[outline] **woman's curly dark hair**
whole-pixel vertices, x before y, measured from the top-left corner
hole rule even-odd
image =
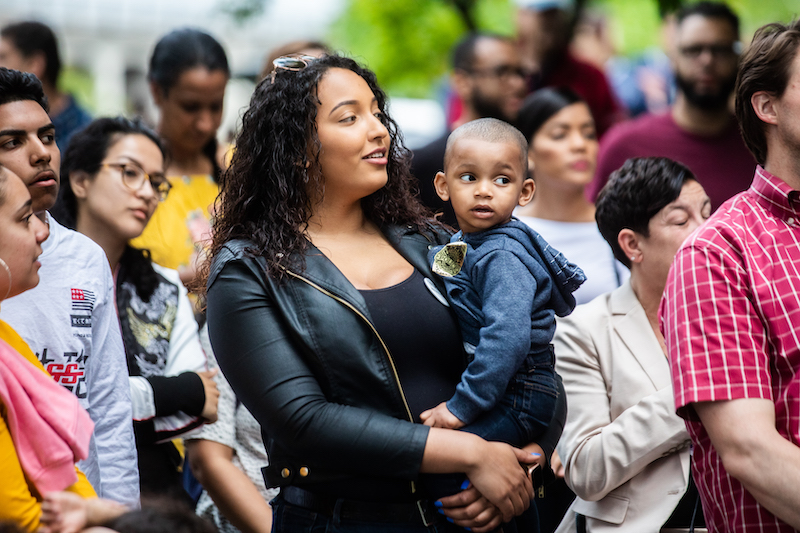
[[[158,135],[138,118],[132,120],[120,116],[113,118],[100,118],[93,121],[83,129],[73,135],[63,155],[61,167],[61,183],[57,202],[51,212],[60,223],[71,229],[76,229],[78,214],[77,200],[71,186],[70,177],[72,173],[81,171],[94,176],[99,170],[110,148],[122,137],[128,135],[144,135],[156,145],[166,160],[166,149]],[[138,295],[147,303],[158,285],[158,279],[150,258],[149,251],[127,246],[120,260],[120,266],[125,272],[125,277],[136,286]]]
[[[410,152],[404,145],[396,124],[386,113],[387,97],[378,85],[374,74],[351,59],[336,55],[329,55],[313,61],[300,71],[278,70],[259,84],[243,117],[242,129],[236,139],[232,162],[220,181],[221,189],[218,197],[213,239],[208,258],[198,281],[207,279],[209,264],[227,242],[234,239],[249,239],[252,244],[248,253],[266,257],[268,274],[278,279],[282,278],[283,268],[291,264],[304,268],[302,254],[309,245],[304,233],[312,211],[312,196],[321,198],[324,193],[324,177],[315,178],[313,170],[319,168],[320,143],[317,135],[316,118],[319,102],[317,87],[328,69],[337,68],[351,70],[363,79],[375,95],[391,140],[387,165],[388,181],[384,187],[362,200],[362,206],[367,218],[380,227],[390,224],[406,225],[424,232],[430,227],[429,212],[418,202],[409,168]]]

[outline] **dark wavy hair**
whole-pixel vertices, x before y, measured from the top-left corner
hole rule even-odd
[[[618,169],[611,173],[608,181],[597,196],[595,216],[599,230],[611,247],[616,258],[630,269],[631,262],[619,245],[618,236],[622,229],[630,229],[649,238],[649,221],[666,206],[676,200],[680,195],[684,184],[688,181],[697,179],[687,166],[664,157],[630,158]]]
[[[387,97],[378,85],[374,74],[351,59],[336,55],[329,55],[313,61],[300,71],[277,70],[273,82],[269,76],[259,84],[243,117],[242,128],[235,141],[236,149],[230,166],[223,174],[209,259],[198,279],[203,281],[207,277],[209,264],[227,242],[234,239],[250,239],[249,253],[267,258],[267,272],[278,280],[282,278],[283,268],[290,265],[304,269],[303,253],[309,245],[304,233],[312,211],[312,197],[324,195],[324,176],[319,179],[313,175],[313,169],[319,168],[320,142],[317,135],[316,119],[319,102],[317,88],[324,75],[332,68],[346,69],[360,75],[375,95],[391,140],[388,156],[388,182],[384,187],[362,200],[362,207],[367,218],[379,226],[394,224],[406,225],[424,232],[430,228],[429,214],[416,198],[413,178],[409,171],[410,153],[405,147],[396,124],[386,113]]]
[[[128,135],[144,135],[156,145],[166,160],[166,151],[158,135],[138,118],[132,120],[121,116],[114,118],[100,118],[93,121],[83,129],[73,135],[62,157],[61,172],[61,183],[58,199],[51,212],[58,221],[70,229],[76,228],[78,210],[77,199],[72,189],[70,180],[73,173],[82,171],[93,176],[98,172],[110,148],[122,137]],[[133,283],[143,301],[148,302],[158,284],[158,278],[152,266],[149,251],[127,246],[120,260],[120,265],[124,272],[119,275]]]
[[[156,84],[166,97],[171,88],[176,84],[181,74],[188,70],[199,67],[203,67],[209,71],[221,71],[230,78],[230,70],[225,52],[221,44],[210,35],[200,30],[191,28],[184,28],[172,31],[160,39],[156,46],[150,59],[148,75],[148,80]],[[218,164],[217,155],[218,144],[215,135],[208,142],[201,151],[212,163],[214,180],[219,181],[222,170]]]

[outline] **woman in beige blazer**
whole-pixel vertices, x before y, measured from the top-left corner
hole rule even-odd
[[[619,288],[575,309],[571,315],[559,321],[554,341],[558,371],[563,379],[568,399],[568,418],[558,449],[566,468],[566,482],[578,496],[556,532],[607,531],[645,533],[677,528],[688,529],[698,499],[693,488],[689,490],[690,440],[683,421],[675,413],[669,366],[658,322],[658,308],[671,262],[684,239],[710,216],[710,200],[687,167],[664,158],[641,158],[627,161],[610,179],[598,198],[596,217],[601,233],[613,248],[616,257],[631,269],[631,279]],[[697,506],[697,520],[702,521],[702,510]]]

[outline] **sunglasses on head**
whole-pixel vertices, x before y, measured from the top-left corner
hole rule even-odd
[[[293,55],[282,56],[273,60],[273,69],[270,74],[271,78],[271,83],[274,81],[276,73],[280,70],[295,72],[299,71],[305,68],[313,61],[317,59],[317,57],[300,54],[291,54]]]

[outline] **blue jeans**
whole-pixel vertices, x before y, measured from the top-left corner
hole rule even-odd
[[[427,527],[422,525],[389,523],[381,522],[344,521],[334,512],[333,516],[328,516],[288,503],[280,495],[271,501],[273,516],[273,533],[376,533],[380,532],[393,533],[464,533],[463,529],[444,521]]]
[[[520,369],[516,372],[503,395],[493,409],[485,413],[474,422],[464,427],[462,431],[470,432],[490,441],[501,441],[519,447],[535,442],[546,430],[553,416],[558,395],[557,379],[554,367],[554,355],[551,347],[545,352],[528,355]]]

